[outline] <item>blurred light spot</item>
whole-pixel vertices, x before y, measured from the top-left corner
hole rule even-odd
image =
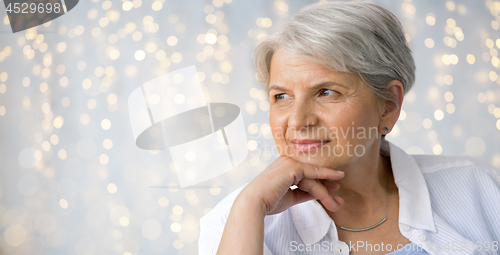
[[[454,11],[455,9],[455,3],[452,1],[447,1],[446,4],[446,8],[450,11]]]
[[[221,35],[219,36],[218,37],[217,41],[220,45],[224,45],[227,44],[228,40],[227,36],[225,35]]]
[[[445,93],[444,96],[445,100],[448,102],[449,102],[453,101],[454,97],[453,93],[449,91]]]
[[[109,163],[109,156],[106,154],[101,154],[99,158],[99,162],[102,164],[104,164],[104,165]]]
[[[179,105],[183,104],[185,102],[185,98],[184,95],[180,94],[177,94],[174,98],[174,102]]]
[[[111,222],[116,226],[128,226],[129,222],[130,215],[130,211],[126,207],[121,205],[117,205],[112,208],[109,215]]]
[[[214,12],[214,7],[211,5],[205,5],[203,9],[206,14],[209,14]]]
[[[437,144],[435,145],[434,145],[432,149],[434,154],[436,155],[440,155],[442,153],[442,149],[443,150],[441,145]]]
[[[142,38],[142,33],[139,31],[135,31],[132,35],[132,39],[135,41],[140,41]]]
[[[115,60],[119,58],[120,54],[120,52],[116,49],[114,49],[110,51],[109,55],[110,59]]]
[[[51,147],[50,143],[48,141],[44,141],[42,144],[42,149],[45,151],[49,151]]]
[[[449,102],[446,106],[446,109],[447,113],[451,114],[455,112],[455,108],[454,104],[450,103]]]
[[[425,39],[425,43],[424,41],[426,47],[429,48],[433,48],[434,46],[434,40],[430,38]]]
[[[181,231],[182,227],[179,223],[175,222],[171,224],[170,228],[172,232],[177,233]]]
[[[103,147],[108,150],[109,150],[113,147],[113,143],[111,139],[105,139],[103,142]]]
[[[450,75],[445,75],[444,80],[445,84],[447,85],[451,85],[453,82],[453,77]]]
[[[42,93],[43,93],[47,92],[48,88],[49,88],[47,83],[45,82],[43,82],[41,83],[39,88]]]
[[[5,84],[1,84],[0,87],[0,94],[4,94],[6,91],[6,85]],[[26,85],[25,87],[27,87]]]
[[[132,9],[133,5],[132,2],[128,1],[125,1],[124,3],[123,1],[122,8],[124,11],[128,11]]]
[[[253,167],[258,167],[260,164],[260,158],[258,157],[252,157],[250,160],[250,165]]]
[[[435,15],[432,13],[428,13],[426,17],[426,23],[431,26],[434,26],[435,24]]]
[[[179,205],[177,205],[173,207],[172,210],[173,214],[178,215],[182,215],[183,211],[183,208]]]
[[[215,196],[221,193],[219,192],[221,191],[219,186],[215,185],[211,187],[210,190],[210,194],[211,194]]]
[[[16,247],[24,243],[25,240],[27,236],[27,233],[23,226],[17,225],[12,225],[6,229],[4,233],[4,237],[6,242],[9,246]]]
[[[176,36],[169,36],[167,39],[167,44],[170,46],[175,46],[178,42],[178,40]]]
[[[37,165],[39,161],[35,158],[35,154],[36,150],[33,148],[27,147],[29,148],[25,148],[19,152],[19,154],[17,157],[18,160],[20,165],[26,168],[31,168]]]
[[[176,52],[172,54],[171,57],[172,62],[177,63],[181,62],[182,58],[182,55],[180,53]]]
[[[146,47],[145,46],[147,52],[152,53],[156,51],[157,49],[157,45],[153,42],[151,42],[147,44]]]
[[[0,106],[0,116],[4,116],[6,114],[6,110],[5,106],[1,105],[3,106]]]
[[[250,101],[250,100],[246,102],[245,107],[246,110],[248,114],[253,115],[257,112],[257,107],[254,101]]]
[[[152,4],[152,8],[154,11],[158,11],[162,9],[163,5],[160,1],[156,1]]]
[[[107,186],[107,191],[112,194],[115,194],[117,191],[117,186],[113,183],[109,183]]]
[[[87,125],[90,121],[90,116],[87,114],[82,114],[80,117],[80,123],[84,125]]]
[[[145,58],[145,52],[142,50],[137,50],[134,55],[136,60],[141,61]]]
[[[184,245],[182,241],[180,240],[175,240],[173,243],[174,248],[179,249],[181,249],[183,246]]]
[[[126,227],[124,226],[128,226],[130,222],[129,219],[130,218],[125,217],[121,217],[119,220],[120,225]]]
[[[490,71],[489,74],[489,79],[492,81],[496,81],[498,77],[497,73],[493,71]]]
[[[211,44],[215,44],[217,41],[217,37],[216,35],[211,33],[207,33],[204,37],[206,43]]]
[[[450,18],[448,19],[447,20],[447,24],[450,28],[454,28],[456,25],[456,21],[454,19]]]
[[[144,237],[149,240],[153,240],[158,238],[161,235],[162,231],[162,227],[159,221],[155,219],[149,219],[144,222],[143,223],[141,227],[141,231]]]
[[[111,126],[111,121],[109,119],[105,119],[101,121],[101,127],[105,130],[109,130]]]
[[[57,135],[53,134],[52,136],[51,134],[50,141],[53,145],[57,145],[59,141],[59,139]]]
[[[257,149],[258,145],[256,141],[255,140],[251,140],[247,142],[247,148],[251,151],[255,151],[253,150]]]
[[[61,87],[66,87],[68,85],[69,81],[67,77],[63,77],[59,80],[61,81],[59,82]]]
[[[143,20],[143,24],[145,25],[149,25],[153,24],[154,20],[152,16],[148,15],[144,17]]]
[[[97,103],[95,99],[89,99],[87,102],[87,107],[90,109],[95,109],[97,105]]]
[[[65,150],[63,149],[62,149],[58,151],[58,156],[61,160],[65,160],[67,156],[67,154]]]
[[[62,198],[59,200],[59,206],[63,209],[67,209],[69,204],[68,205],[68,201],[66,199]]]
[[[441,110],[436,110],[434,113],[434,118],[439,121],[443,119],[444,117],[444,112]]]
[[[400,113],[398,120],[405,120],[406,116],[406,112],[403,110],[401,110]]]
[[[427,118],[423,120],[422,125],[425,129],[428,129],[432,127],[432,120],[428,118]]]
[[[217,18],[214,14],[208,14],[205,19],[207,23],[212,24],[214,24],[216,22]]]
[[[160,203],[158,204],[162,207],[167,207],[169,205],[169,201],[168,198],[164,197],[161,197],[158,202]]]
[[[462,135],[463,131],[461,127],[459,126],[455,126],[452,131],[455,136],[457,136],[457,137]]]
[[[262,111],[267,111],[270,109],[270,105],[269,102],[265,101],[261,101],[263,102],[260,102],[259,106]]]
[[[433,86],[429,88],[428,93],[428,94],[430,101],[435,101],[439,96],[440,91],[439,90],[437,87]]]
[[[484,153],[486,149],[486,145],[483,139],[482,139],[478,137],[472,137],[468,139],[465,144],[465,150],[468,155],[473,156],[475,157],[480,156]]]
[[[491,25],[494,30],[498,30],[500,27],[500,23],[498,21],[494,20],[492,22],[491,20]]]

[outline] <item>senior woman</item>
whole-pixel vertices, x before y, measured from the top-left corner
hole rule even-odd
[[[279,32],[264,39],[254,51],[253,58],[260,81],[266,84],[271,106],[269,118],[275,142],[280,156],[254,179],[225,198],[210,212],[200,220],[199,250],[201,254],[425,254],[499,254],[500,228],[500,188],[488,173],[494,173],[493,168],[467,157],[453,157],[422,155],[410,155],[384,139],[398,120],[404,96],[414,84],[415,65],[400,23],[394,15],[384,8],[368,3],[346,2],[328,2],[310,5],[300,10]]]

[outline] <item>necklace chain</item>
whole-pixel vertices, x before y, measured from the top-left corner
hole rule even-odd
[[[389,173],[387,173],[387,185],[386,189],[387,199],[387,204],[386,215],[381,221],[376,224],[372,226],[367,228],[357,229],[347,228],[340,226],[336,225],[340,228],[344,230],[351,231],[359,232],[360,231],[365,231],[376,227],[381,224],[385,221],[386,221],[388,213],[389,203],[388,188],[389,184],[388,179],[389,181]]]

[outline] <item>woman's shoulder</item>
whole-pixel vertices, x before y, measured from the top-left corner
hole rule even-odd
[[[432,176],[440,176],[440,175],[456,177],[461,174],[471,176],[470,181],[479,181],[490,180],[496,183],[496,184],[500,190],[500,171],[496,169],[482,160],[471,156],[456,156],[434,155],[412,155],[422,172],[426,178],[432,178]],[[449,180],[455,179],[453,177]]]
[[[226,223],[230,211],[235,199],[243,189],[248,183],[248,182],[232,192],[224,198],[209,212],[200,219],[200,225],[207,225],[213,228],[218,229],[225,226],[225,221]]]

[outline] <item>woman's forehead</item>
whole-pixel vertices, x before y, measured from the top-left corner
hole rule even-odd
[[[359,82],[359,77],[352,73],[341,72],[330,70],[313,59],[309,57],[297,54],[291,54],[281,48],[278,48],[273,55],[270,67],[269,85],[282,82],[297,82],[316,83],[320,80],[332,80],[339,83],[353,84]]]

